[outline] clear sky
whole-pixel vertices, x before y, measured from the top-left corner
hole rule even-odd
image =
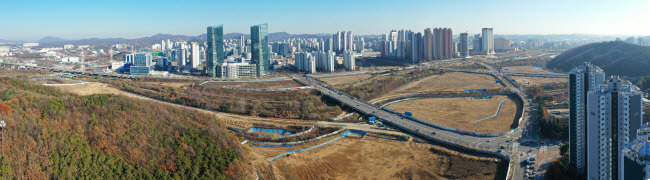
[[[52,36],[70,39],[119,37],[124,38],[133,38],[150,36],[158,33],[188,35],[204,34],[208,25],[223,24],[225,33],[234,32],[249,33],[251,24],[269,23],[269,32],[286,32],[294,34],[311,33],[330,33],[340,30],[352,30],[355,35],[381,34],[394,29],[409,29],[419,32],[428,27],[451,27],[456,35],[461,32],[478,33],[482,27],[493,27],[495,34],[568,34],[575,33],[605,35],[650,35],[650,0],[627,0],[623,1],[607,0],[484,0],[469,1],[461,0],[447,1],[419,0],[298,0],[294,1],[276,0],[183,1],[177,0],[138,1],[114,0],[68,0],[44,1],[22,0],[0,0],[0,39],[19,40],[37,40],[45,36]]]

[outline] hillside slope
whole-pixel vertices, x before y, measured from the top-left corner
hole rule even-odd
[[[238,139],[211,116],[194,111],[108,94],[78,96],[61,92],[49,87],[34,84],[26,80],[9,78],[0,78],[0,120],[7,121],[7,128],[4,133],[4,157],[0,162],[0,179],[173,179],[235,179],[245,177],[246,160]]]
[[[547,63],[547,68],[556,69],[567,72],[572,68],[584,64],[585,62],[589,62],[600,67],[609,75],[636,76],[645,76],[650,75],[650,47],[644,47],[623,42],[611,41],[610,42],[594,43],[571,49],[559,55]]]

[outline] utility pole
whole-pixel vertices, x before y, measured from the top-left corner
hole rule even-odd
[[[0,128],[3,128],[1,129],[2,131],[2,135],[1,139],[2,143],[2,156],[4,159],[4,130],[6,126],[6,124],[4,120],[3,120],[1,121],[0,122]]]

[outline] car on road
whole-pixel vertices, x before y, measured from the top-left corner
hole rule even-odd
[[[487,140],[486,142],[491,142],[491,140]]]

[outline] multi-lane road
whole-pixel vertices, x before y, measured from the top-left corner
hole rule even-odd
[[[433,127],[410,119],[398,114],[395,114],[336,90],[326,85],[302,76],[291,76],[294,78],[307,82],[312,86],[323,94],[336,100],[341,103],[358,111],[364,114],[373,116],[387,123],[420,136],[461,147],[485,151],[498,152],[509,157],[512,163],[514,163],[514,169],[511,170],[514,179],[520,179],[524,177],[525,167],[522,163],[528,155],[533,156],[540,150],[540,147],[545,147],[541,150],[555,150],[559,148],[558,144],[547,146],[540,146],[539,141],[540,137],[536,131],[535,123],[527,120],[532,116],[528,113],[524,113],[521,124],[527,127],[519,128],[524,131],[518,131],[507,135],[494,137],[480,137],[458,133]],[[532,112],[527,99],[521,87],[514,84],[502,72],[495,68],[479,61],[475,62],[487,68],[491,74],[501,81],[513,92],[520,96],[523,101],[523,107],[525,111]],[[525,132],[526,141],[518,141]]]

